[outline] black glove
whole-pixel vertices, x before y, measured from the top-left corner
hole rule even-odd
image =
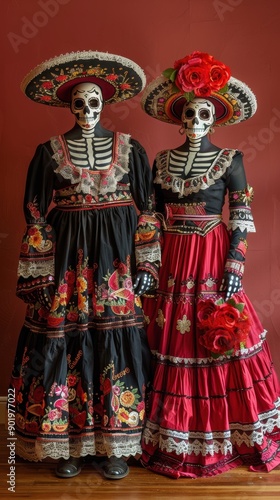
[[[139,296],[146,292],[148,290],[154,287],[155,281],[154,277],[148,272],[142,271],[138,271],[136,275],[136,277],[134,285],[134,293]]]
[[[241,277],[233,273],[225,272],[223,277],[222,282],[220,289],[221,292],[226,292],[225,299],[226,300],[227,300],[234,294],[239,291],[242,287],[241,281]]]

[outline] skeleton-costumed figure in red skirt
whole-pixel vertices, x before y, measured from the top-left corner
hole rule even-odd
[[[266,340],[266,333],[242,287],[242,282],[247,244],[247,233],[255,231],[250,205],[254,190],[247,184],[242,152],[234,149],[217,147],[208,139],[213,127],[235,125],[252,117],[256,110],[256,98],[247,85],[231,76],[229,68],[209,54],[196,51],[175,63],[145,89],[142,101],[144,111],[149,115],[166,123],[177,124],[185,140],[178,148],[161,150],[156,156],[153,168],[157,210],[165,216],[165,224],[159,286],[155,293],[145,294],[143,301],[148,338],[154,361],[154,374],[148,400],[148,413],[142,440],[144,466],[158,473],[173,477],[209,477],[242,464],[249,464],[251,470],[271,470],[280,463],[280,413],[279,386]],[[227,194],[229,203],[229,222],[227,227],[222,219],[222,211]]]

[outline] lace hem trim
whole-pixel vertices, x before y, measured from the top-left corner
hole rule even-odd
[[[57,441],[48,442],[43,439],[39,439],[32,441],[28,441],[18,436],[16,443],[16,451],[17,455],[27,460],[36,462],[47,458],[51,458],[56,460],[61,459],[67,459],[71,456],[76,457],[84,457],[88,455],[94,456],[99,455],[108,457],[115,456],[119,458],[124,457],[134,456],[142,453],[140,442],[140,435],[130,436],[104,436],[100,433],[95,436],[84,436],[67,440],[63,442]]]
[[[239,423],[230,424],[230,430],[223,432],[211,432],[207,433],[199,432],[181,432],[164,429],[149,421],[147,422],[146,427],[143,433],[143,439],[146,444],[151,443],[154,447],[159,446],[160,449],[170,453],[174,452],[178,455],[183,454],[192,454],[205,456],[210,455],[212,456],[217,453],[221,453],[225,455],[233,452],[232,447],[235,445],[239,446],[246,445],[247,447],[262,446],[265,435],[270,433],[276,428],[280,429],[280,414],[277,408],[280,404],[278,399],[275,409],[259,416],[259,421],[255,423],[243,425]]]

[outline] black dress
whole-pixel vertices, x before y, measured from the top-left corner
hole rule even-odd
[[[126,134],[115,133],[113,141],[112,162],[108,169],[100,171],[76,167],[71,161],[65,137],[59,136],[38,147],[28,172],[24,205],[27,227],[22,243],[18,275],[17,295],[28,303],[25,321],[19,338],[11,382],[16,398],[17,453],[25,459],[36,460],[49,456],[56,459],[89,455],[124,456],[135,455],[141,452],[140,441],[145,409],[145,390],[149,376],[150,354],[144,329],[141,302],[133,293],[133,279],[137,270],[150,271],[156,280],[160,257],[159,236],[159,224],[151,209],[151,172],[145,152],[139,143]],[[47,293],[51,294],[51,309],[44,306]]]

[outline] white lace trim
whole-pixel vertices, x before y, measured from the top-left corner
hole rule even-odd
[[[253,447],[256,445],[262,445],[265,434],[271,433],[275,427],[280,428],[280,421],[279,402],[279,398],[275,404],[276,408],[266,413],[259,415],[259,420],[255,423],[242,425],[240,422],[230,424],[230,430],[222,432],[183,432],[164,429],[159,426],[148,421],[143,433],[143,438],[146,444],[150,443],[154,446],[158,446],[161,450],[165,450],[169,453],[175,452],[177,455],[182,454],[192,454],[205,456],[209,455],[213,456],[216,453],[222,453],[225,455],[232,452],[232,446],[236,444],[240,446],[244,444],[248,447]]]
[[[238,228],[242,231],[246,230],[248,232],[256,232],[256,228],[255,227],[254,222],[250,221],[234,220],[229,220],[228,227],[229,230],[234,230]]]
[[[256,232],[256,231],[253,218],[250,207],[239,207],[237,208],[232,208],[230,209],[230,213],[228,227],[229,230],[234,230],[238,228],[242,231],[247,230],[247,232]]]
[[[135,251],[136,259],[136,265],[140,264],[144,262],[152,262],[161,261],[161,248],[159,243],[155,244],[155,243],[152,244],[155,246],[140,247],[136,247]]]
[[[78,457],[101,455],[109,457],[114,456],[119,457],[124,457],[135,456],[142,453],[140,442],[141,438],[141,433],[132,435],[109,436],[105,436],[101,433],[96,433],[95,437],[91,436],[86,436],[75,438],[62,442],[52,440],[48,441],[40,438],[35,441],[28,441],[19,436],[16,441],[17,455],[29,461],[40,461],[48,457],[56,460],[61,459],[67,459],[71,456]]]
[[[44,261],[24,261],[20,260],[18,265],[18,269],[17,273],[18,277],[22,277],[26,279],[30,277],[36,278],[40,276],[50,276],[48,275],[54,276],[54,259],[50,260]]]
[[[208,188],[215,183],[217,179],[221,178],[229,166],[231,165],[233,156],[236,154],[237,150],[224,149],[220,151],[218,156],[212,164],[208,171],[199,176],[188,179],[183,179],[171,174],[168,170],[169,157],[170,151],[168,150],[161,151],[156,157],[157,171],[154,183],[162,185],[163,189],[170,189],[175,193],[179,193],[177,198],[182,198],[183,196],[187,196],[192,193],[196,193],[200,191]],[[225,154],[226,151],[229,154]]]
[[[90,194],[96,198],[101,194],[105,195],[116,191],[118,181],[120,181],[129,170],[129,154],[132,146],[130,143],[130,135],[124,134],[116,133],[116,146],[117,150],[111,166],[105,171],[92,171],[86,168],[77,167],[67,159],[64,153],[64,148],[68,146],[63,143],[61,136],[51,138],[51,146],[54,152],[53,157],[59,166],[54,172],[60,174],[63,178],[71,181],[71,184],[75,184],[75,192],[85,194]]]
[[[204,358],[184,358],[161,354],[155,350],[152,350],[152,354],[162,361],[169,361],[175,364],[192,365],[192,364],[199,365],[208,365],[212,363],[221,362],[221,360],[231,359],[234,357],[238,358],[241,356],[249,356],[255,351],[260,349],[266,337],[267,330],[264,330],[260,335],[260,342],[248,348],[243,348],[234,352],[234,354],[228,355],[220,355],[219,358],[214,358],[210,357]]]

